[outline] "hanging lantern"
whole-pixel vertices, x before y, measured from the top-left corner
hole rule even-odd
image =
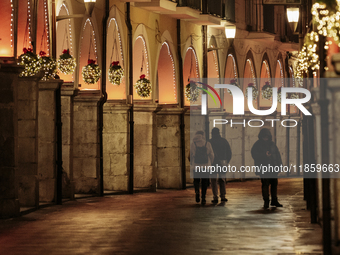
[[[237,79],[231,79],[229,83],[229,84],[234,85],[239,88],[240,88],[240,86],[237,81]],[[232,93],[228,88],[228,92],[231,96],[232,94]]]
[[[99,79],[101,75],[101,71],[98,65],[94,63],[97,61],[90,59],[88,61],[88,65],[84,66],[82,70],[82,76],[84,81],[88,84],[95,84]]]
[[[122,80],[124,75],[124,71],[120,65],[119,66],[119,61],[115,61],[111,63],[108,73],[108,78],[111,84],[112,83],[114,85],[120,85],[120,84]]]
[[[57,71],[57,65],[55,60],[50,57],[46,56],[46,54],[44,51],[40,51],[39,56],[39,61],[41,66],[41,70],[42,70],[44,74],[43,75],[42,80],[45,81],[49,79],[54,79]]]
[[[150,96],[152,91],[151,86],[150,80],[146,79],[144,74],[142,75],[141,75],[139,80],[138,80],[134,86],[136,90],[138,95],[141,97],[146,98]]]
[[[197,85],[193,83],[192,86],[189,82],[186,86],[185,91],[185,95],[187,99],[187,101],[189,101],[193,103],[194,102],[196,102],[199,96],[199,92],[197,88]]]
[[[24,66],[24,70],[21,72],[19,76],[21,77],[25,76],[23,77],[33,76],[39,73],[41,68],[41,63],[40,63],[37,55],[33,53],[33,52],[32,48],[23,48],[23,52],[25,52],[19,56],[19,61],[18,65],[22,65]]]
[[[250,88],[252,88],[252,99],[255,100],[257,99],[259,91],[258,93],[258,90],[256,86],[254,86],[254,83],[249,83],[246,90],[245,96],[248,97],[248,88],[252,87]]]
[[[62,73],[67,75],[72,74],[74,73],[76,66],[76,59],[71,56],[73,55],[70,55],[69,49],[65,49],[61,55],[57,62],[58,66],[58,68]]]
[[[263,98],[268,100],[272,98],[273,90],[269,82],[265,82],[265,84],[262,88],[261,92],[262,98]]]

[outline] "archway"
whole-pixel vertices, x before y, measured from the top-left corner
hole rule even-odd
[[[119,100],[126,99],[126,72],[120,84],[121,85],[115,85],[109,82],[108,71],[112,62],[115,61],[119,61],[119,65],[124,69],[124,62],[122,44],[120,32],[117,22],[116,18],[111,18],[109,21],[107,31],[107,58],[106,62],[107,70],[105,70],[105,73],[107,88],[108,99]]]
[[[199,76],[199,72],[197,55],[194,48],[191,46],[187,49],[183,65],[183,77],[184,91],[181,93],[185,93],[185,88],[187,84],[189,84],[191,78],[198,78]],[[191,105],[190,101],[186,98],[185,99],[185,106],[189,106]],[[200,95],[197,101],[200,102]],[[193,106],[196,103],[192,103]]]
[[[149,64],[148,53],[145,40],[143,36],[144,35],[138,35],[136,39],[133,49],[133,65],[134,63],[133,72],[133,77],[134,85],[138,79],[139,80],[141,75],[145,75],[145,79],[146,78],[150,80],[150,75]],[[142,97],[138,95],[136,89],[134,89],[133,96],[134,100],[148,100],[152,99],[152,94],[151,92],[149,97]]]
[[[13,57],[14,53],[13,46],[13,23],[12,19],[14,12],[14,8],[11,0],[7,0],[5,1],[1,1],[0,4],[0,10],[2,10],[2,14],[0,16],[0,25],[1,23],[0,30],[1,37],[0,44],[0,56],[5,57]],[[20,49],[20,53],[21,55],[21,51]]]
[[[89,59],[95,60],[95,63],[98,64],[97,46],[96,41],[96,35],[94,29],[94,27],[92,21],[88,18],[85,22],[83,27],[82,34],[81,44],[80,48],[79,67],[79,83],[81,87],[79,88],[82,90],[98,90],[100,87],[100,79],[94,84],[87,84],[83,79],[82,75],[82,71],[83,67],[87,65]]]
[[[169,46],[167,42],[164,42],[162,45],[159,56],[157,72],[158,82],[158,90],[159,104],[177,104],[177,91],[176,84],[175,69],[173,57]]]
[[[227,57],[225,73],[225,83],[232,84],[236,82],[237,82],[238,86],[240,81],[237,80],[238,76],[237,65],[236,60],[234,54],[230,53],[229,53]],[[233,112],[233,98],[231,94],[229,93],[227,89],[224,89],[224,108],[226,112],[231,113]]]
[[[31,13],[31,2],[32,1],[29,0],[25,1],[20,1],[18,11],[18,23],[17,44],[17,57],[21,55],[23,52],[23,48],[32,48],[31,35],[31,18],[32,20]]]

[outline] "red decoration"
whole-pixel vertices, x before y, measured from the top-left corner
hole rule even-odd
[[[69,49],[64,49],[62,53],[65,54],[69,54]]]
[[[267,81],[266,83],[265,81],[265,85],[269,85],[271,84]]]
[[[145,75],[143,73],[140,77],[140,79],[144,79],[145,77]]]
[[[88,61],[88,65],[95,64],[96,61],[92,59],[89,59]]]
[[[253,87],[254,83],[250,83],[249,82],[248,87]]]
[[[29,52],[33,52],[33,49],[32,48],[28,48],[27,50],[27,48],[23,48],[24,55],[25,54]]]
[[[41,57],[46,56],[46,52],[42,51],[41,50],[39,54]]]
[[[114,61],[110,64],[113,66],[118,66],[119,65],[119,61]]]
[[[231,80],[230,81],[231,85],[232,84],[236,83],[236,81],[237,80],[233,79]]]

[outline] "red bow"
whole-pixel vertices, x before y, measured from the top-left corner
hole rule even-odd
[[[145,75],[143,73],[140,77],[140,79],[144,79],[145,77]]]
[[[24,55],[25,54],[28,52],[33,52],[32,48],[28,48],[27,50],[27,48],[23,48]]]
[[[270,85],[268,81],[264,83],[266,84],[264,85]]]
[[[47,54],[43,51],[40,51],[39,55],[42,57],[46,55]]]
[[[253,83],[249,83],[248,86],[249,87],[253,87],[254,84]]]
[[[69,49],[64,49],[62,53],[65,54],[69,54]]]
[[[88,65],[93,64],[95,64],[96,61],[92,59],[89,59],[88,61]]]
[[[119,61],[114,61],[110,64],[113,66],[115,66],[119,65]]]
[[[230,80],[231,85],[232,84],[237,82],[235,81],[237,80],[234,79]]]

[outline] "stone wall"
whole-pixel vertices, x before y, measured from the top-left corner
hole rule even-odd
[[[18,143],[18,132],[17,109],[17,92],[18,76],[20,69],[15,65],[1,65],[0,72],[0,81],[1,79],[0,93],[0,159],[0,218],[7,218],[17,216],[19,215],[19,204],[16,181],[16,172],[18,165],[17,147]]]
[[[104,106],[104,118],[103,141],[104,183],[104,190],[113,191],[128,191],[129,155],[129,113],[128,115],[129,105],[116,105],[108,102]]]
[[[163,108],[157,115],[157,188],[172,188],[179,189],[182,187],[181,166],[181,136],[180,123],[181,119],[182,109],[174,108]]]
[[[84,194],[99,193],[99,154],[98,131],[98,111],[97,104],[100,98],[99,91],[95,91],[89,92],[85,91],[81,91],[78,96],[75,97],[74,102],[74,118],[73,141],[73,170],[74,192]]]

